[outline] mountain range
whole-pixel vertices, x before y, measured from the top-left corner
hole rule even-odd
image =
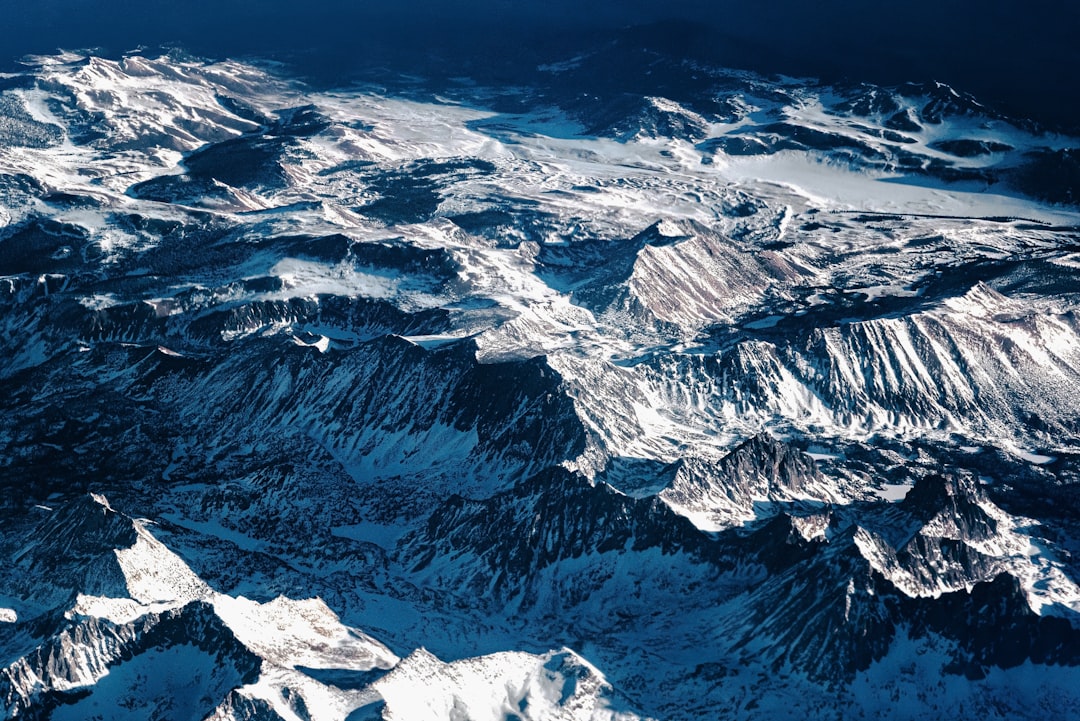
[[[29,57],[0,79],[0,354],[0,706],[8,719],[679,719],[721,717],[1070,719],[1080,713],[1080,474],[1080,233],[1076,138],[937,82],[876,85],[731,71],[617,39],[505,83],[390,73],[328,88],[272,62],[198,59],[178,50],[111,57],[73,52]]]

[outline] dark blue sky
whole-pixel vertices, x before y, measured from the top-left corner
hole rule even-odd
[[[441,63],[534,59],[571,51],[592,41],[600,31],[666,19],[690,20],[703,32],[687,43],[686,52],[758,70],[884,82],[942,79],[1012,111],[1070,122],[1080,93],[1079,4],[1068,0],[985,0],[911,0],[899,4],[862,0],[761,0],[753,3],[724,0],[547,0],[540,2],[501,0],[397,0],[187,0],[0,0],[0,55],[6,62],[25,53],[98,46],[114,54],[142,45],[180,44],[198,53],[217,57],[249,54],[304,57],[309,66],[330,74],[439,55]]]

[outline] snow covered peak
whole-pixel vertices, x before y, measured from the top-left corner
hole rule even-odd
[[[422,719],[426,721],[439,721],[461,714],[478,721],[500,721],[510,715],[529,720],[590,721],[626,721],[641,718],[632,713],[620,710],[622,699],[613,698],[613,691],[601,674],[584,659],[567,649],[538,656],[520,653],[502,653],[445,664],[421,648],[406,659],[376,685],[387,701],[387,719]]]
[[[718,461],[712,462],[699,459],[684,459],[676,462],[673,480],[659,494],[659,498],[704,530],[714,531],[767,517],[780,512],[781,508],[802,506],[804,511],[827,504],[845,501],[845,493],[832,482],[821,475],[810,457],[766,434],[759,434],[742,443]]]

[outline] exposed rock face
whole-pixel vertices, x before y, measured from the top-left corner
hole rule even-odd
[[[862,522],[878,531],[853,524],[837,531],[844,522],[834,517],[819,535],[807,540],[787,516],[777,516],[751,538],[762,540],[762,561],[769,564],[775,575],[751,591],[729,629],[741,637],[732,648],[769,658],[775,668],[792,667],[824,679],[849,681],[885,656],[901,630],[918,638],[930,633],[951,642],[949,671],[979,678],[989,666],[1013,667],[1023,662],[1077,664],[1074,624],[1043,607],[1045,602],[1029,584],[1033,567],[1009,554],[1022,553],[1028,541],[1014,530],[1016,521],[1002,512],[970,478],[929,476],[919,481],[896,508],[863,515]]]
[[[0,672],[0,692],[8,717],[46,717],[64,704],[76,704],[96,682],[123,664],[139,664],[143,656],[151,656],[163,649],[193,648],[213,675],[203,681],[208,692],[215,684],[221,691],[254,682],[259,676],[262,660],[242,645],[206,602],[194,601],[180,608],[147,614],[129,623],[117,624],[102,618],[73,619],[66,629],[52,636],[44,644]],[[137,699],[151,707],[163,699],[144,698]],[[208,715],[213,705],[195,711]],[[182,677],[187,669],[176,669]]]
[[[526,592],[518,584],[537,580],[544,570],[560,562],[657,549],[662,555],[689,554],[700,557],[708,555],[709,542],[694,530],[693,526],[655,499],[632,499],[604,485],[591,486],[585,478],[561,469],[554,469],[531,478],[507,492],[483,501],[471,501],[455,496],[431,515],[423,532],[406,542],[407,555],[416,570],[422,571],[438,558],[462,558],[468,565],[458,573],[475,574],[463,581],[470,588],[499,596],[513,596]]]
[[[682,514],[701,519],[699,524],[709,528],[722,528],[771,514],[770,508],[788,505],[802,505],[806,507],[844,501],[844,492],[819,473],[813,460],[790,445],[779,442],[766,433],[745,441],[716,463],[691,458],[677,461],[671,469],[675,476],[659,494],[660,498]]]

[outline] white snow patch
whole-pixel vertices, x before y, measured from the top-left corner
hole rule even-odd
[[[434,348],[461,340],[466,336],[462,334],[451,333],[445,334],[434,334],[422,335],[402,336],[405,340],[425,348]]]
[[[1017,455],[1024,460],[1035,465],[1045,465],[1053,462],[1057,459],[1055,457],[1022,450],[1018,450]]]
[[[326,353],[330,346],[331,339],[323,335],[317,335],[314,339],[309,341],[295,336],[292,337],[292,341],[297,345],[303,347],[308,347],[317,349],[321,353]]]
[[[886,501],[895,502],[903,500],[911,488],[911,484],[884,484],[880,487],[874,489],[875,495],[879,498]]]

